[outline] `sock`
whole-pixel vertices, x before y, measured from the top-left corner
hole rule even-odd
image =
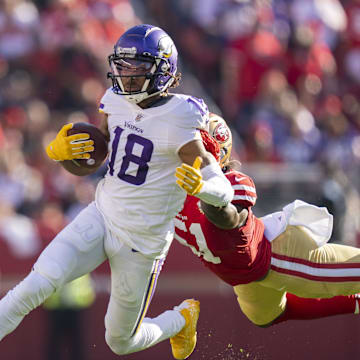
[[[292,294],[286,293],[287,301],[286,308],[283,314],[273,322],[273,324],[280,323],[289,320],[304,320],[315,319],[344,314],[351,314],[349,313],[358,314],[359,312],[359,302],[360,298],[359,294],[346,296],[338,296],[330,298],[315,299],[298,297]]]
[[[185,326],[185,320],[178,310],[168,310],[161,314],[155,318],[144,318],[144,319],[136,334],[127,340],[111,336],[110,332],[107,330],[105,335],[107,343],[113,352],[118,355],[123,355],[143,350],[155,345],[156,344],[177,334]]]

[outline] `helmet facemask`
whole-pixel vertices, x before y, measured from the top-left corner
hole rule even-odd
[[[147,97],[150,83],[154,75],[156,69],[156,65],[154,60],[150,58],[137,56],[129,57],[122,55],[117,55],[113,54],[109,56],[109,64],[112,71],[107,76],[112,79],[113,87],[113,92],[126,96],[129,101],[135,103],[141,102],[143,100]]]

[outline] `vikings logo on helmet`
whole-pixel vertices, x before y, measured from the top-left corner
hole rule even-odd
[[[172,53],[172,49],[174,45],[174,44],[171,38],[167,36],[166,37],[162,37],[159,41],[159,45],[158,45],[160,52],[164,57],[168,58],[170,57]]]

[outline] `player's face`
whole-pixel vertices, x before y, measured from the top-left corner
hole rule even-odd
[[[132,59],[122,59],[116,62],[116,67],[121,78],[124,88],[125,92],[132,92],[141,91],[142,88],[146,79],[146,74],[149,73],[153,64],[150,62]]]

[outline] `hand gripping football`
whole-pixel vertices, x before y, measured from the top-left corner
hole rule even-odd
[[[94,141],[94,151],[90,152],[90,159],[81,159],[67,160],[60,162],[63,167],[68,171],[73,174],[78,176],[82,176],[90,174],[96,171],[97,169],[103,162],[107,156],[108,151],[107,146],[107,141],[103,133],[95,126],[91,124],[87,123],[79,122],[81,123],[74,123],[73,127],[67,131],[67,135],[72,135],[80,133],[87,133],[90,135],[90,139]]]

